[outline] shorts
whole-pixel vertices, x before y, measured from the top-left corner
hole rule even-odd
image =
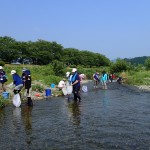
[[[20,84],[18,85],[13,89],[17,90],[21,90],[23,88],[23,84]]]

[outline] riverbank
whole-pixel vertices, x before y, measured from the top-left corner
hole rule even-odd
[[[150,92],[150,86],[146,85],[131,85],[123,83],[122,85],[128,88],[129,89],[142,92]]]
[[[43,100],[47,98],[49,98],[63,96],[63,92],[57,88],[57,86],[56,84],[54,88],[48,87],[42,83],[41,82],[33,81],[33,85],[37,85],[38,84],[44,88],[44,90],[42,91],[37,90],[39,89],[33,90],[32,91],[32,92],[31,96],[32,100]],[[136,86],[138,85],[131,85],[124,83],[122,83],[123,86],[129,89],[143,92],[150,92],[150,86],[144,85]],[[6,85],[7,92],[9,92],[9,99],[11,102],[13,97],[14,93],[13,95],[13,90],[12,85],[8,84],[9,85]],[[82,80],[81,85],[86,85],[90,83],[92,84],[92,80],[89,80],[85,79],[87,80]],[[50,89],[51,93],[51,95],[47,97],[46,94],[45,89]],[[24,95],[24,88],[22,91],[22,101],[26,101],[26,99]]]
[[[54,97],[63,96],[63,92],[57,88],[57,85],[56,85],[53,87],[48,87],[44,84],[41,82],[35,80],[34,82],[33,80],[32,86],[37,85],[41,86],[43,89],[42,91],[38,89],[39,88],[33,90],[33,87],[32,90],[31,96],[33,100],[42,100],[46,98]],[[7,84],[9,85],[6,85],[6,90],[9,94],[10,98],[10,100],[12,100],[13,94],[13,86],[11,84]],[[50,89],[51,93],[52,94],[48,97],[46,97],[45,89],[46,91],[46,89]],[[81,84],[84,85],[90,82],[92,82],[92,80],[82,80]],[[24,88],[22,91],[22,100],[25,100],[24,92]]]

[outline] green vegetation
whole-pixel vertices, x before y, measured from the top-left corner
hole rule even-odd
[[[52,65],[48,64],[50,65],[38,66],[40,65],[8,65],[8,64],[4,66],[4,69],[8,78],[7,84],[12,82],[12,76],[10,74],[11,70],[15,69],[20,76],[22,74],[22,70],[24,67],[30,70],[31,72],[33,82],[34,81],[40,82],[49,87],[52,83],[57,84],[58,84],[61,79],[64,78],[65,78],[65,74],[68,70],[69,71],[71,72],[72,68],[68,67],[61,67],[60,69],[58,65],[58,67],[60,71],[58,75],[58,70]],[[79,74],[80,73],[84,73],[87,77],[88,79],[92,79],[93,73],[95,73],[97,71],[101,73],[104,70],[108,72],[109,71],[109,67],[100,67],[86,68],[81,66],[77,66]],[[36,89],[36,87],[33,88]],[[37,88],[40,89],[40,88],[41,87]]]
[[[43,86],[39,84],[35,84],[37,85],[32,85],[32,90],[34,91],[43,92],[44,90],[44,86]]]
[[[9,100],[4,99],[1,95],[0,98],[0,108],[4,108],[7,104],[8,106]]]
[[[110,68],[110,71],[111,73],[118,72],[126,71],[127,70],[127,66],[128,66],[126,61],[125,60],[117,59],[117,60],[114,64],[113,62]]]
[[[57,61],[62,62],[63,66],[67,65],[68,66],[76,65],[91,66],[89,67],[96,66],[109,66],[110,62],[110,60],[103,55],[98,53],[90,52],[85,50],[81,51],[77,49],[71,48],[66,48],[66,49],[61,45],[55,42],[51,42],[43,40],[39,40],[35,42],[30,42],[32,41],[27,42],[23,42],[17,41],[14,39],[10,37],[4,36],[6,37],[0,37],[0,59],[4,61],[4,62],[8,64],[12,62],[13,60],[17,60],[19,63],[23,64],[29,62],[26,60],[30,60],[30,64],[32,61],[32,64],[37,65],[46,65],[54,63]]]
[[[39,40],[35,42],[23,42],[17,41],[10,37],[4,36],[6,37],[0,37],[0,65],[3,66],[5,71],[8,78],[7,84],[12,83],[12,78],[10,74],[10,70],[16,70],[19,75],[23,74],[22,73],[22,68],[26,68],[30,70],[32,75],[32,81],[36,81],[32,88],[40,92],[44,90],[45,87],[49,87],[53,83],[57,85],[60,80],[65,77],[65,72],[70,71],[71,73],[72,68],[76,67],[79,73],[84,73],[88,79],[92,79],[94,73],[97,71],[101,74],[104,70],[109,73],[114,73],[118,76],[120,75],[124,77],[127,84],[138,85],[150,85],[150,79],[149,81],[150,75],[150,58],[145,56],[141,57],[137,57],[132,59],[119,59],[115,62],[111,62],[108,58],[101,54],[83,50],[82,51],[74,48],[65,48],[61,45],[55,42],[51,42],[43,40]],[[14,65],[10,64],[14,59],[21,63],[21,65]],[[27,62],[33,65],[25,65]]]
[[[128,71],[130,72],[126,72],[127,82],[126,81],[127,84],[136,85],[150,85],[150,71],[137,71],[139,72],[135,71]]]
[[[147,70],[150,70],[150,58],[147,58],[145,61],[145,66]]]
[[[145,60],[150,57],[148,56],[143,56],[141,57],[137,57],[129,59],[130,58],[127,58],[123,59],[127,62],[131,63],[133,65],[138,65],[139,64],[144,65],[145,64]]]

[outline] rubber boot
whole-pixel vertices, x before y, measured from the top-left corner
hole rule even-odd
[[[13,91],[15,95],[18,94],[18,90],[15,90]]]
[[[31,97],[27,97],[28,101],[27,99],[27,105],[29,106],[33,106],[33,103]]]

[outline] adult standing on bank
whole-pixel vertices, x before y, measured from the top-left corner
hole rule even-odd
[[[0,85],[1,91],[2,89],[4,93],[6,91],[5,82],[7,81],[7,77],[6,76],[5,71],[4,71],[2,66],[0,66]]]
[[[33,103],[31,97],[31,89],[32,91],[31,82],[32,84],[31,74],[30,70],[29,70],[25,68],[23,68],[22,72],[23,70],[22,77],[25,89],[25,95],[27,99],[27,105],[29,106],[33,106]]]
[[[80,78],[76,68],[73,68],[72,71],[72,75],[73,73],[71,81],[72,82],[73,90],[74,97],[74,101],[78,101],[77,100],[81,101],[80,92]]]

